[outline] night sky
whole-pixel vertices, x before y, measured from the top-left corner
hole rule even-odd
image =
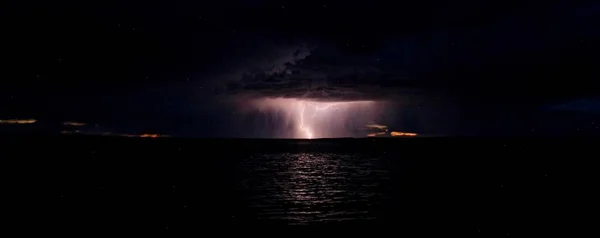
[[[303,104],[311,115],[309,125],[317,137],[336,137],[389,136],[391,131],[415,133],[422,135],[598,135],[600,119],[600,91],[598,87],[600,55],[600,5],[584,1],[485,1],[465,0],[448,2],[431,0],[415,1],[247,1],[137,1],[11,1],[2,14],[2,69],[0,73],[0,131],[33,131],[140,135],[147,134],[205,137],[230,137],[307,138],[299,128],[299,111]],[[15,124],[12,120],[36,119],[35,123]],[[337,108],[323,112],[316,109],[331,104]]]

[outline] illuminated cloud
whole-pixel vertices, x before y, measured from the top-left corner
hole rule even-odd
[[[369,137],[383,136],[386,135],[386,132],[376,132],[374,133],[370,133],[366,135]]]
[[[37,122],[37,120],[33,119],[8,119],[6,120],[0,120],[0,124],[32,124]]]
[[[409,137],[413,137],[418,135],[417,133],[413,133],[403,132],[392,131],[390,134],[390,136],[395,137],[403,137],[401,136]]]
[[[101,132],[83,132],[79,130],[75,130],[69,131],[65,130],[60,132],[62,134],[71,134],[92,135],[109,136],[130,137],[151,138],[169,137],[168,135],[154,134],[131,134],[121,133]]]
[[[372,123],[365,125],[369,132],[368,131],[367,137],[376,137],[387,136],[388,126],[379,124]]]
[[[372,124],[368,124],[364,126],[370,129],[385,130],[389,129],[388,128],[386,125]]]

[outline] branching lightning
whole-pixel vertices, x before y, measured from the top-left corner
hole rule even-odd
[[[309,127],[305,125],[305,113],[307,105],[312,107],[314,112],[312,116],[313,117],[317,116],[317,113],[321,111],[325,111],[330,108],[337,105],[339,103],[330,103],[326,105],[322,106],[319,106],[314,103],[310,102],[300,101],[300,111],[299,115],[300,119],[299,118],[300,123],[299,128],[306,134],[306,138],[311,139],[314,137],[314,133],[312,131]]]
[[[271,129],[281,131],[274,137],[291,138],[303,138],[307,139],[364,136],[360,134],[364,131],[363,126],[376,120],[381,108],[375,101],[324,101],[312,100],[304,98],[262,98],[239,104],[244,108],[249,102],[252,107],[247,107],[248,111],[255,110],[267,113],[273,113],[273,123],[268,123],[275,127]]]
[[[304,113],[306,108],[306,104],[302,101],[303,102],[300,102],[301,107],[300,116],[300,123],[299,128],[306,133],[306,135],[308,139],[312,139],[313,136],[312,133],[309,128],[304,125]]]

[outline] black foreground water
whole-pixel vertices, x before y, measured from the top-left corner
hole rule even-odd
[[[3,139],[2,144],[7,203],[6,208],[11,228],[29,232],[92,234],[100,232],[173,233],[203,234],[208,231],[232,233],[253,231],[261,233],[284,227],[317,232],[321,229],[338,232],[392,232],[396,234],[457,234],[490,235],[548,234],[571,229],[574,220],[583,228],[588,222],[580,218],[594,208],[587,204],[595,198],[591,185],[593,174],[586,173],[589,154],[597,143],[588,138],[471,139],[459,138],[398,140],[370,139],[314,140],[205,140],[69,137],[21,137]]]

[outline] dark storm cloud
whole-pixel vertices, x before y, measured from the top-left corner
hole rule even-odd
[[[597,5],[562,8],[558,5],[537,13],[525,12],[505,15],[490,23],[458,28],[442,28],[389,37],[391,39],[377,45],[357,46],[372,49],[358,52],[343,44],[332,44],[324,38],[311,43],[319,47],[302,47],[298,46],[276,47],[276,51],[267,47],[254,58],[247,58],[254,65],[241,70],[240,74],[226,81],[219,92],[228,95],[255,97],[270,97],[303,98],[315,100],[372,100],[387,99],[419,93],[444,91],[449,94],[455,88],[475,94],[492,95],[500,100],[514,96],[511,92],[520,92],[524,101],[528,94],[542,89],[538,85],[555,85],[542,78],[560,73],[568,72],[567,65],[560,69],[548,66],[566,59],[587,60],[579,53],[587,50],[574,48],[584,38],[593,37],[595,33],[584,24],[598,21],[593,12],[598,10]],[[573,63],[580,68],[586,64]],[[584,80],[576,76],[574,80]],[[499,89],[504,93],[498,94]]]
[[[386,98],[399,92],[400,86],[410,86],[410,80],[398,74],[383,70],[375,64],[378,59],[366,57],[340,58],[344,52],[334,47],[321,45],[312,49],[304,47],[289,47],[286,55],[278,51],[279,57],[270,57],[275,59],[267,64],[260,65],[254,69],[242,72],[240,76],[229,81],[225,87],[223,92],[227,94],[254,97],[269,97],[302,98],[314,100],[366,100]],[[403,91],[408,91],[409,87],[404,87]]]

